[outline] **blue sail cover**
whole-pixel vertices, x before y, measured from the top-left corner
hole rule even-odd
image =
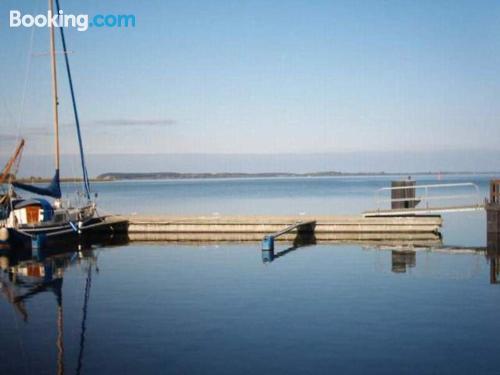
[[[50,183],[47,187],[40,187],[22,183],[18,182],[13,182],[14,186],[23,190],[31,192],[37,194],[45,196],[49,196],[55,198],[61,198],[60,179],[59,175],[59,171],[57,168],[54,175]]]

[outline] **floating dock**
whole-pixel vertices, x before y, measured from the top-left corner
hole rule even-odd
[[[371,217],[355,216],[188,216],[134,216],[122,217],[128,221],[128,237],[132,241],[261,241],[265,235],[281,231],[285,228],[295,224],[314,221],[316,225],[311,227],[316,241],[340,241],[344,242],[365,241],[435,241],[440,239],[440,229],[442,225],[442,218],[438,216]],[[279,237],[279,240],[294,240],[298,235],[292,231]]]

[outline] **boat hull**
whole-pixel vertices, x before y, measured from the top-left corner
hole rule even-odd
[[[66,223],[63,225],[23,228],[18,229],[14,228],[8,228],[9,234],[7,241],[0,242],[0,250],[7,251],[12,251],[25,249],[42,248],[46,249],[71,247],[83,243],[89,244],[93,242],[99,243],[105,241],[111,237],[126,237],[128,222],[125,220],[107,220],[107,218],[94,218],[89,220],[83,225],[79,227],[71,223]]]

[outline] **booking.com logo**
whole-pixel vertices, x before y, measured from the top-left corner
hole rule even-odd
[[[71,14],[64,14],[62,9],[58,13],[52,14],[51,10],[44,14],[33,15],[29,14],[23,14],[18,10],[11,10],[9,19],[11,28],[20,27],[64,27],[68,28],[71,27],[75,28],[79,31],[87,31],[91,27],[95,27],[99,28],[106,27],[135,27],[136,23],[135,15],[102,14],[98,14],[91,17],[87,14],[81,14],[77,15]]]

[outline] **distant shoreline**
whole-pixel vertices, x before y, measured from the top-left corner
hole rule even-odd
[[[500,172],[489,171],[475,172],[467,171],[451,172],[447,171],[443,172],[435,172],[431,171],[423,172],[348,172],[327,171],[323,172],[295,173],[280,172],[258,173],[223,172],[217,173],[188,173],[168,172],[134,173],[117,173],[113,172],[105,173],[91,179],[92,182],[104,182],[134,180],[172,180],[195,179],[220,179],[243,178],[274,178],[278,177],[285,178],[310,177],[356,177],[364,176],[368,177],[385,176],[411,176],[434,175],[450,176],[457,175],[486,175],[495,174],[500,175]],[[26,178],[20,178],[16,180],[20,182],[39,183],[51,182],[51,178],[44,177],[30,177]],[[62,178],[61,182],[71,183],[72,182],[81,182],[82,178]]]

